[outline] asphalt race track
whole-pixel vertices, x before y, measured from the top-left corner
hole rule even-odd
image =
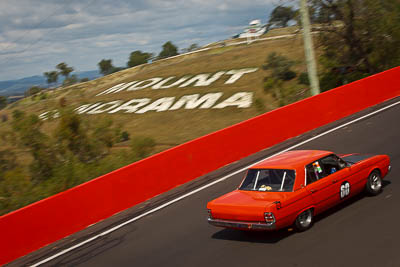
[[[386,178],[383,193],[375,197],[362,195],[352,199],[316,218],[314,226],[306,232],[296,233],[289,228],[278,232],[244,232],[213,227],[207,224],[206,202],[215,198],[236,188],[242,179],[242,172],[141,219],[44,264],[43,266],[198,266],[383,266],[400,266],[400,113],[400,105],[396,105],[384,111],[316,139],[295,149],[318,149],[331,150],[337,153],[350,153],[354,152],[378,154],[388,154],[391,158],[392,171]]]

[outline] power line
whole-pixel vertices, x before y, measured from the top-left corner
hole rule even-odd
[[[50,15],[46,17],[37,24],[32,28],[27,30],[21,34],[22,35],[15,40],[11,42],[10,43],[9,45],[4,48],[4,50],[8,49],[12,44],[13,43],[19,42],[21,40],[29,33],[36,29],[49,19],[49,18],[53,16],[57,13],[64,8],[65,8],[68,3],[65,3],[62,7],[58,9],[54,12],[50,14]]]
[[[36,44],[41,41],[50,34],[57,30],[59,28],[54,28],[48,32],[47,31],[47,35],[40,37],[34,41],[28,44],[28,46],[23,49],[22,50],[17,52],[18,53],[23,53],[30,49],[30,48]],[[8,57],[9,58],[2,62],[3,65],[5,65],[10,62],[11,58],[11,54],[6,54],[5,56],[7,59],[7,55]],[[36,27],[40,26],[43,23],[52,16],[56,14],[61,8],[55,12],[44,20],[39,23]],[[86,9],[95,2],[95,0],[91,0],[87,5],[83,7],[83,10]],[[62,6],[63,8],[67,6],[68,3],[67,3]],[[35,29],[31,29],[26,32],[29,32]],[[22,39],[23,37],[19,38]],[[16,54],[15,53],[11,53],[14,54]]]

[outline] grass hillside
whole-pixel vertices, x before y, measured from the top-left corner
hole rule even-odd
[[[121,113],[94,115],[81,115],[92,121],[104,117],[111,118],[116,124],[120,124],[133,136],[137,134],[151,136],[160,144],[176,145],[255,116],[259,114],[273,109],[279,106],[279,102],[269,94],[264,92],[263,85],[264,79],[269,73],[261,68],[270,52],[277,52],[298,63],[292,68],[298,73],[305,71],[304,58],[301,35],[291,38],[255,42],[249,45],[217,47],[210,50],[125,70],[91,81],[49,92],[46,99],[34,98],[26,98],[16,103],[0,113],[10,114],[13,110],[17,109],[38,115],[46,111],[58,109],[60,99],[65,98],[67,106],[74,108],[86,103],[105,102],[115,100],[129,100],[135,98],[148,98],[155,100],[164,97],[175,96],[178,100],[182,95],[197,94],[201,95],[212,92],[221,92],[225,94],[221,98],[226,98],[236,92],[254,92],[253,103],[250,108],[229,107],[222,109],[197,109],[189,110],[181,109],[173,111],[159,112],[148,112],[144,114],[125,114]],[[190,86],[183,88],[175,87],[162,90],[154,90],[150,88],[132,92],[123,91],[118,93],[95,96],[101,92],[117,84],[137,80],[144,80],[155,77],[163,77],[193,75],[204,73],[215,73],[220,71],[255,67],[259,68],[256,72],[244,75],[234,84],[223,84],[229,77],[222,77],[209,86],[199,87]],[[51,128],[56,120],[45,123],[44,128]],[[260,108],[260,102],[264,105],[265,109]],[[296,78],[290,83],[297,83]]]
[[[281,106],[308,96],[307,86],[299,83],[298,75],[306,70],[301,34],[290,37],[259,41],[250,44],[232,45],[211,45],[209,50],[158,61],[128,69],[87,82],[81,83],[68,87],[63,87],[32,97],[28,97],[12,104],[0,111],[0,118],[4,118],[0,124],[0,151],[11,151],[16,154],[15,161],[26,169],[7,173],[0,181],[0,213],[4,213],[81,183],[141,158],[161,151],[261,114]],[[76,165],[73,169],[64,164],[56,168],[51,179],[39,182],[30,178],[23,178],[29,175],[36,154],[29,153],[33,150],[27,146],[16,145],[11,134],[16,128],[12,124],[16,110],[38,115],[48,111],[68,109],[74,109],[84,104],[103,103],[118,100],[124,102],[134,99],[150,98],[152,102],[165,97],[175,97],[174,103],[183,96],[197,94],[202,95],[219,92],[223,94],[216,104],[220,103],[238,92],[252,92],[251,106],[244,108],[232,106],[219,109],[207,108],[167,110],[162,112],[151,111],[141,114],[124,112],[93,114],[81,114],[80,118],[90,124],[111,120],[113,124],[129,134],[133,141],[138,135],[152,140],[151,150],[143,152],[141,157],[130,157],[123,153],[136,147],[131,140],[113,143],[103,161],[83,163],[76,159],[65,162]],[[244,75],[234,83],[226,84],[226,81],[232,76],[224,74],[214,82],[206,86],[194,86],[194,84],[184,87],[175,86],[167,89],[146,89],[131,91],[124,90],[116,93],[97,95],[118,84],[144,80],[157,77],[164,78],[175,76],[176,80],[186,75],[213,74],[218,72],[245,68],[258,68],[257,71]],[[271,71],[262,69],[272,51],[291,60],[294,64],[291,68],[298,76],[285,82],[280,81],[282,90],[278,92],[265,89],[265,78],[271,75]],[[61,120],[56,118],[45,120],[40,126],[40,131],[49,136],[57,137],[60,133],[55,131]],[[280,29],[281,35],[295,33],[297,28]],[[261,37],[280,36],[279,29],[271,32]],[[92,165],[95,170],[87,170]],[[229,43],[242,40],[229,40]],[[63,153],[64,159],[69,153]],[[30,138],[36,138],[34,133]]]

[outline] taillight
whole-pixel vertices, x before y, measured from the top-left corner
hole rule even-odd
[[[264,214],[265,220],[268,225],[271,225],[275,223],[275,218],[272,212],[265,212]]]
[[[212,216],[211,209],[206,210],[208,211],[208,218],[211,219],[212,219]]]

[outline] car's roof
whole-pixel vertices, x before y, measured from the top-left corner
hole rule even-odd
[[[291,151],[285,152],[267,159],[251,167],[253,169],[267,168],[280,169],[293,169],[304,168],[304,166],[322,157],[332,154],[333,152],[328,151],[316,150],[295,150]]]

